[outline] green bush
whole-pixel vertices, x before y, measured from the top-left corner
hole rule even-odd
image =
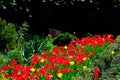
[[[71,40],[76,38],[76,36],[69,33],[70,32],[64,32],[66,33],[61,33],[57,36],[53,38],[53,44],[56,45],[62,45],[69,44],[69,43]]]
[[[0,51],[3,51],[8,50],[6,51],[12,50],[18,47],[20,48],[23,43],[25,42],[28,37],[27,30],[28,32],[28,28],[29,24],[28,26],[27,22],[22,23],[22,25],[21,26],[17,26],[13,23],[9,23],[5,20],[2,20],[1,18],[0,23]]]
[[[16,32],[14,24],[10,23],[8,23],[4,20],[0,20],[0,51],[9,50],[13,49],[17,47],[17,41],[18,37],[17,36],[17,32]]]
[[[9,59],[5,54],[7,53],[1,52],[0,53],[0,66],[1,66],[5,65],[9,63]]]
[[[16,60],[19,64],[23,64],[24,62],[24,58],[23,53],[20,49],[16,48],[16,49],[9,51],[8,54],[9,61],[14,60]]]
[[[117,41],[120,42],[120,36],[119,34],[116,38]]]
[[[107,46],[104,50],[104,51],[99,54],[97,59],[96,59],[92,62],[94,66],[97,66],[100,70],[101,77],[98,79],[101,80],[103,79],[112,80],[116,79],[118,74],[118,70],[116,70],[120,67],[119,62],[120,64],[120,43],[119,42],[117,43],[112,43]],[[113,51],[116,53],[112,54],[112,52]]]

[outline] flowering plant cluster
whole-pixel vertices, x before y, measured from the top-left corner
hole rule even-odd
[[[111,34],[105,34],[103,35],[96,35],[92,37],[86,36],[88,37],[84,37],[81,39],[77,39],[79,38],[70,41],[70,43],[65,45],[66,46],[57,46],[52,49],[52,51],[47,51],[41,54],[35,53],[34,54],[31,59],[30,62],[30,64],[22,65],[18,64],[15,60],[13,60],[7,65],[2,66],[0,69],[0,73],[3,74],[4,78],[4,79],[9,80],[70,80],[72,76],[76,76],[75,75],[78,71],[85,70],[87,69],[89,65],[90,59],[92,59],[96,58],[97,54],[100,53],[101,50],[98,49],[103,46],[105,46],[104,47],[111,43],[112,43],[116,42]],[[93,71],[93,76],[94,78],[98,78],[99,76],[99,72],[98,68],[94,68]],[[93,57],[95,58],[92,58]]]

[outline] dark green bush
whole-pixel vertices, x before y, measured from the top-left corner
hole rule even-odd
[[[17,46],[17,41],[18,37],[17,36],[17,32],[16,32],[14,24],[10,23],[8,23],[4,20],[0,20],[0,51],[4,51],[6,48],[6,50],[10,50],[16,48]]]
[[[28,37],[27,30],[28,32],[28,28],[29,24],[28,26],[27,22],[22,23],[22,25],[21,26],[17,26],[13,23],[9,23],[5,20],[0,19],[0,51],[3,51],[8,50],[6,51],[12,50],[18,47],[22,47],[20,46],[25,42],[27,37]]]
[[[72,34],[68,33],[70,32],[64,32],[66,33],[61,33],[57,36],[53,38],[53,44],[56,45],[62,45],[69,44],[69,43],[71,40],[76,38],[76,36]]]

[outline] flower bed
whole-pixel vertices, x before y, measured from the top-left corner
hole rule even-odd
[[[52,49],[52,51],[46,51],[41,54],[35,52],[30,61],[30,64],[21,65],[19,64],[14,60],[12,60],[9,64],[5,65],[0,68],[0,72],[2,76],[3,79],[8,80],[73,80],[75,76],[79,73],[81,74],[78,76],[86,77],[86,76],[85,72],[88,71],[90,72],[89,78],[88,80],[95,79],[99,78],[101,76],[100,74],[100,70],[98,66],[94,66],[92,65],[94,60],[98,58],[98,56],[108,45],[112,43],[116,43],[116,40],[113,39],[113,35],[109,34],[105,34],[103,35],[95,35],[92,37],[88,36],[81,39],[75,39],[71,40],[69,44],[67,44],[64,46],[57,46]],[[110,55],[114,55],[116,51],[112,51]]]

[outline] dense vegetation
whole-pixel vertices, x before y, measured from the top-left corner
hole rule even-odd
[[[68,33],[70,32],[61,33],[55,36],[52,36],[52,34],[48,34],[46,37],[37,35],[30,35],[26,34],[27,29],[28,27],[27,23],[23,23],[19,29],[15,27],[16,26],[12,23],[7,23],[7,21],[1,19],[0,22],[0,38],[0,42],[1,47],[0,54],[0,79],[5,80],[15,80],[13,79],[19,80],[23,80],[27,79],[38,80],[40,79],[45,80],[85,80],[99,80],[110,79],[108,80],[120,79],[120,63],[119,65],[120,59],[120,39],[119,34],[115,39],[114,35],[110,34],[104,34],[94,35],[90,34],[90,33],[85,36],[81,38],[76,38],[75,33],[73,34]]]
[[[64,0],[0,0],[0,80],[119,80],[120,78],[120,36],[118,27],[120,26],[119,14],[120,12],[120,0],[68,0],[70,1]],[[95,32],[90,33],[92,29]]]

